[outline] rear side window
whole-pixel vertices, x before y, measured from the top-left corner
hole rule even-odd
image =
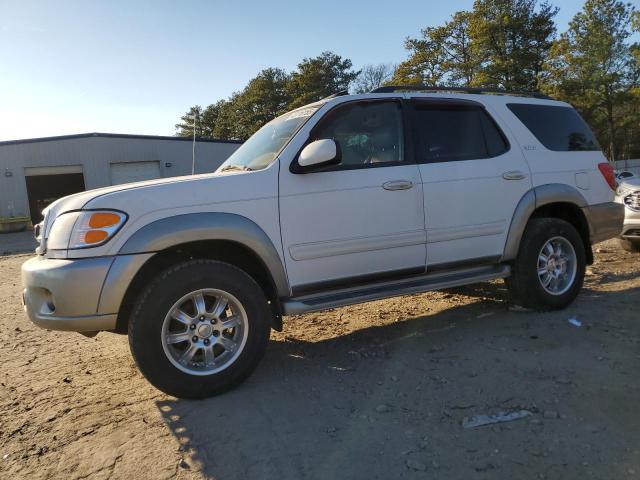
[[[598,143],[589,127],[586,123],[574,109],[569,107],[525,104],[508,104],[507,106],[547,149],[555,151],[589,151],[600,150]]]
[[[489,158],[499,155],[507,151],[509,147],[506,140],[493,121],[481,107],[437,104],[432,105],[425,103],[415,103],[415,125],[417,137],[418,153],[418,161],[435,162],[454,161]]]

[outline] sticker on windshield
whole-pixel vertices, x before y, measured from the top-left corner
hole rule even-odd
[[[298,110],[292,112],[287,116],[286,120],[289,120],[302,117],[307,117],[312,115],[317,109],[315,108],[307,108]]]

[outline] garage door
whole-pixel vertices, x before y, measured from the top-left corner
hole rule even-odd
[[[111,184],[115,185],[140,181],[160,178],[160,167],[158,161],[146,161],[142,162],[111,163],[110,168]]]
[[[42,220],[42,210],[51,203],[59,198],[79,192],[84,191],[85,187],[82,166],[80,165],[68,165],[64,166],[59,166],[29,167],[25,168],[25,178],[31,219],[34,226]]]

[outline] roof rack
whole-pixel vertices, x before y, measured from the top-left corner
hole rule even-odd
[[[326,97],[320,100],[326,100],[334,98],[341,96],[347,95],[349,94],[348,90],[341,90]]]
[[[531,97],[541,99],[547,99],[551,100],[552,98],[539,92],[533,91],[514,91],[501,89],[478,87],[445,87],[437,86],[415,85],[407,85],[405,86],[385,86],[374,89],[369,93],[391,93],[405,91],[430,92],[455,92],[473,94],[495,94]]]

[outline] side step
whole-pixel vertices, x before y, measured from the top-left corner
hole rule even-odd
[[[295,315],[377,300],[386,298],[454,287],[508,277],[511,272],[509,265],[501,264],[432,273],[401,280],[375,283],[364,286],[350,287],[295,297],[283,301],[284,315]]]

